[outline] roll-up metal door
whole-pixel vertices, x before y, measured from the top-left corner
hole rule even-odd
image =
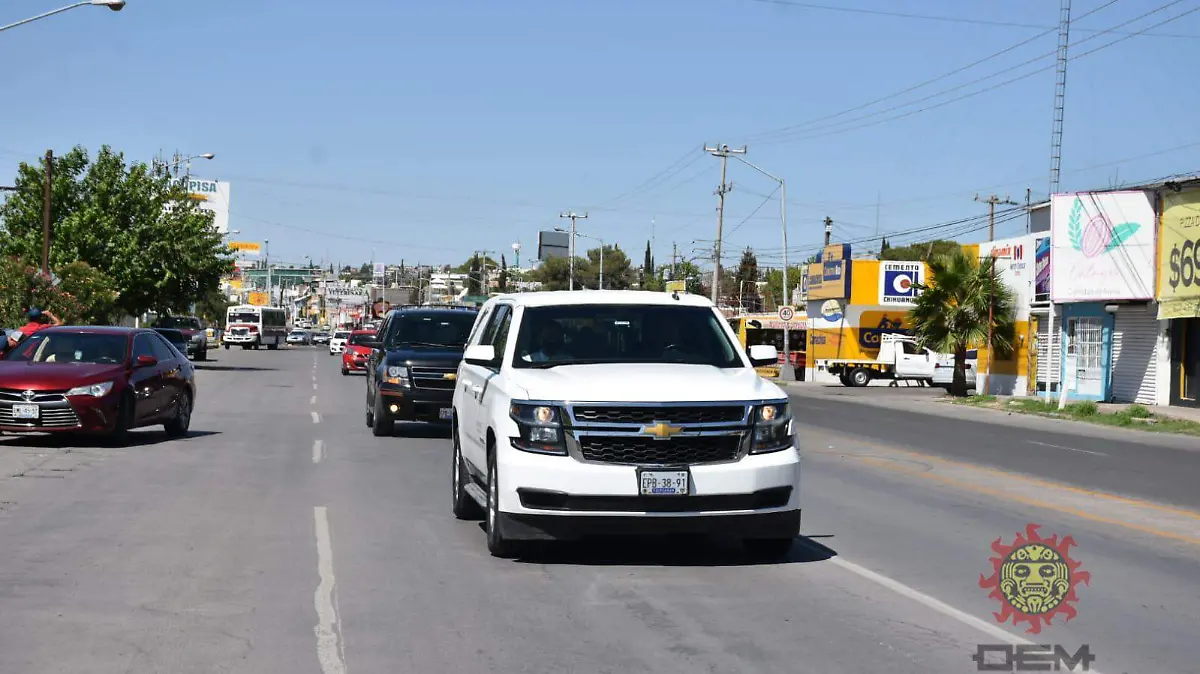
[[[1056,390],[1060,377],[1060,357],[1061,335],[1060,315],[1055,316],[1055,328],[1052,342],[1048,339],[1049,319],[1049,314],[1037,314],[1037,382],[1041,385],[1038,390]],[[1047,376],[1054,386],[1047,387]]]
[[[1156,313],[1148,310],[1146,304],[1121,305],[1115,316],[1112,343],[1112,398],[1113,402],[1153,405],[1156,400],[1157,350],[1159,329]]]

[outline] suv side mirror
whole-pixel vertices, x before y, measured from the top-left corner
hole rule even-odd
[[[496,360],[496,355],[494,346],[490,345],[471,345],[466,348],[463,360],[469,364],[484,366],[493,366]]]
[[[778,352],[773,345],[764,344],[749,346],[748,353],[751,364],[755,367],[774,365],[778,362]]]
[[[140,368],[149,367],[157,365],[158,360],[155,356],[149,355],[138,355],[135,361],[135,367]]]

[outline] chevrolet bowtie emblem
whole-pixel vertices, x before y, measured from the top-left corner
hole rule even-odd
[[[446,373],[443,375],[443,379],[448,380],[456,380],[456,373]]]
[[[665,440],[683,431],[681,426],[672,426],[665,422],[660,421],[652,425],[641,428],[641,433],[652,436],[658,440]]]

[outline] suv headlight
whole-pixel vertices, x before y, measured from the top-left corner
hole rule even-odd
[[[750,454],[762,454],[786,450],[793,446],[793,417],[788,403],[781,401],[758,406],[754,410],[753,419],[754,423],[752,443]]]
[[[554,405],[536,404],[515,402],[510,405],[510,417],[518,424],[519,436],[511,439],[512,447],[523,451],[563,456],[567,454],[565,443],[562,408]]]
[[[384,378],[384,383],[406,387],[408,387],[410,382],[408,368],[405,366],[388,366]]]
[[[113,388],[114,382],[108,381],[99,383],[76,387],[67,391],[66,396],[83,396],[102,397],[108,394]]]

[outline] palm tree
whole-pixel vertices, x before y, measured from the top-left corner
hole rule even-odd
[[[989,299],[992,311],[992,341],[988,357],[991,363],[996,355],[1007,357],[1013,352],[1015,336],[1014,293],[1003,283],[992,259],[985,258],[983,264],[965,253],[960,251],[928,261],[930,276],[926,283],[917,285],[918,294],[910,318],[914,328],[914,335],[921,344],[940,353],[952,353],[955,358],[951,394],[960,397],[967,395],[966,371],[966,353],[968,349],[985,343],[988,337]]]

